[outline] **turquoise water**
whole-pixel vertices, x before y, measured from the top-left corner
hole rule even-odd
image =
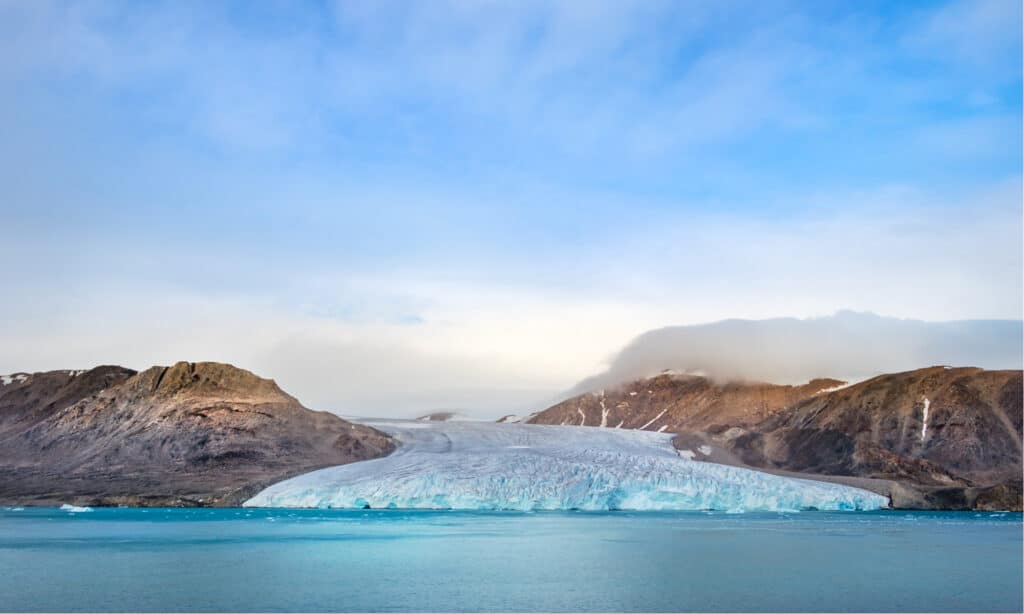
[[[767,514],[669,513],[535,513],[394,511],[97,509],[86,513],[27,508],[21,511],[0,510],[0,610],[12,611],[736,611],[1022,611],[1022,527],[1020,514],[899,512]]]

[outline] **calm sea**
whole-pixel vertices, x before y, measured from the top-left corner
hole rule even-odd
[[[104,509],[75,514],[51,509],[0,510],[0,611],[478,611],[1022,611],[1022,519],[1020,514],[908,512],[764,514],[680,513],[502,513],[367,511]]]

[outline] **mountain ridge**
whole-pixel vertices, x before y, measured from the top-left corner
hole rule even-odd
[[[390,452],[394,445],[389,437],[369,427],[353,424],[329,413],[309,410],[272,381],[227,364],[179,362],[170,366],[153,367],[138,373],[118,367],[100,367],[82,372],[43,372],[0,387],[0,500],[15,502],[154,505],[235,505],[265,484],[323,467],[372,458]]]

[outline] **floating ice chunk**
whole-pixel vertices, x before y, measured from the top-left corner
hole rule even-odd
[[[401,445],[388,457],[314,471],[270,486],[245,503],[249,507],[483,509],[550,510],[581,509],[776,511],[810,509],[833,510],[870,510],[887,506],[887,499],[867,491],[841,485],[782,477],[740,468],[708,463],[687,462],[671,446],[672,435],[633,430],[541,425],[480,423],[418,423],[415,429],[400,421],[382,421],[371,423],[395,436]]]
[[[62,504],[59,509],[62,511],[71,512],[91,512],[94,510],[90,507],[84,506],[78,506],[67,504]]]
[[[678,453],[679,456],[688,460],[694,460],[696,455],[694,451],[687,449],[679,450]]]

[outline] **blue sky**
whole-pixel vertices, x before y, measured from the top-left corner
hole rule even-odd
[[[812,316],[849,308],[927,320],[1021,317],[1021,15],[1018,1],[956,2],[263,2],[1,2],[0,10],[0,255],[7,263],[0,306],[0,372],[120,363],[138,368],[179,359],[227,360],[276,378],[308,403],[341,411],[526,404],[595,372],[627,340],[649,328],[737,317]]]

